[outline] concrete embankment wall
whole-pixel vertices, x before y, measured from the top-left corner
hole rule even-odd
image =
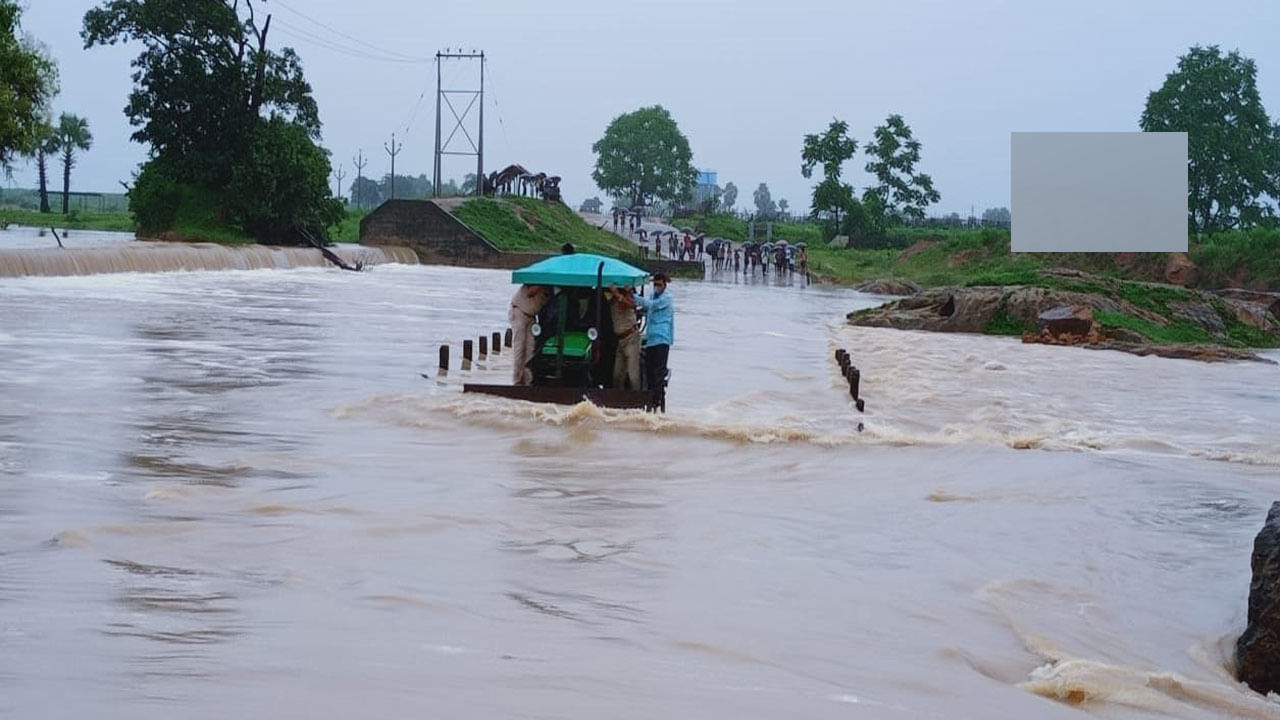
[[[386,201],[360,221],[360,243],[374,247],[395,246],[413,248],[422,264],[441,264],[500,269],[518,269],[556,253],[531,253],[503,252],[452,214],[447,208],[432,200],[397,200]],[[650,273],[663,272],[673,275],[701,274],[704,270],[704,263],[667,260],[646,260],[639,263]]]
[[[134,242],[111,246],[79,248],[0,249],[0,277],[89,275],[102,273],[219,270],[283,269],[332,266],[315,248],[263,246],[259,245],[231,246],[203,243]],[[405,247],[348,247],[331,248],[345,262],[369,265],[387,263],[417,264],[417,254]]]

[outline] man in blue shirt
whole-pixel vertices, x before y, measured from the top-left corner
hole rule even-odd
[[[672,298],[667,291],[668,277],[663,273],[656,273],[653,278],[654,293],[652,298],[635,295],[636,305],[648,315],[644,345],[645,349],[645,374],[651,395],[650,406],[652,410],[665,410],[665,382],[670,348],[674,340],[674,315]]]

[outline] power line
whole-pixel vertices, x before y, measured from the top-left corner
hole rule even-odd
[[[285,23],[277,21],[273,27],[286,35],[295,39],[307,41],[325,49],[361,59],[383,62],[402,64],[423,64],[427,61],[405,59],[383,55],[382,56],[340,44],[336,42],[319,36],[304,29]]]
[[[431,58],[426,58],[408,55],[376,45],[371,44],[336,29],[297,10],[280,0],[273,0],[276,5],[289,12],[311,23],[327,30],[339,36],[372,50],[386,55],[395,56],[406,61],[421,63],[431,62]]]
[[[508,154],[509,161],[514,162],[513,151],[506,131],[502,113],[497,101],[496,90],[492,68],[489,69],[490,80],[490,91],[499,122]]]

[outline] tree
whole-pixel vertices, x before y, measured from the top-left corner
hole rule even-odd
[[[788,214],[789,205],[787,199],[780,199],[778,202],[778,211],[784,215]]]
[[[732,182],[728,182],[725,186],[722,199],[722,207],[726,210],[732,212],[735,205],[738,192],[736,185]]]
[[[258,126],[250,140],[250,151],[233,170],[231,185],[228,189],[229,208],[235,221],[251,235],[268,242],[289,242],[299,227],[312,231],[337,224],[345,214],[341,202],[330,196],[328,184],[329,164],[328,153],[312,141],[306,128],[281,117],[273,117]],[[323,203],[313,202],[316,197],[325,198]]]
[[[888,117],[885,123],[874,130],[874,142],[866,150],[871,157],[866,166],[866,171],[873,174],[878,182],[874,189],[889,218],[896,219],[902,217],[923,220],[927,206],[940,201],[940,194],[934,189],[930,175],[915,172],[915,167],[920,159],[921,143],[913,138],[912,132],[900,115],[894,114]]]
[[[807,179],[811,177],[815,166],[822,165],[824,178],[839,180],[842,172],[842,165],[856,153],[858,144],[856,140],[847,135],[848,125],[843,121],[834,118],[826,131],[821,134],[809,134],[804,137],[802,149],[802,175]]]
[[[7,176],[11,172],[13,160],[19,156],[37,153],[44,139],[43,131],[48,125],[49,105],[58,90],[56,66],[42,46],[20,35],[20,23],[21,9],[15,0],[0,0],[0,166]]]
[[[811,202],[813,216],[831,218],[829,234],[834,235],[836,229],[841,228],[841,215],[846,213],[854,202],[854,191],[852,187],[841,182],[842,165],[857,152],[858,142],[847,134],[847,123],[834,118],[822,134],[808,134],[803,138],[801,175],[810,179],[816,166],[822,165],[824,179],[814,187]]]
[[[845,183],[840,182],[838,178],[827,178],[815,186],[812,200],[814,217],[831,219],[830,228],[840,228],[842,218],[856,202],[853,187]],[[836,234],[831,230],[832,235]]]
[[[63,214],[67,214],[69,210],[69,193],[71,169],[75,163],[75,154],[77,150],[86,151],[90,149],[93,139],[86,120],[75,115],[64,112],[60,117],[59,124],[55,131],[57,145],[62,154],[63,170]]]
[[[37,144],[34,151],[34,157],[37,165],[40,206],[40,213],[50,213],[51,209],[48,198],[48,158],[56,155],[59,149],[58,140],[53,127],[45,123],[38,128],[36,139]]]
[[[320,131],[319,112],[295,51],[286,47],[277,52],[266,48],[272,16],[259,17],[264,0],[106,0],[85,14],[82,33],[86,48],[132,41],[142,43],[142,53],[133,61],[135,86],[124,111],[136,129],[131,139],[151,146],[149,163],[163,163],[148,175],[148,193],[130,197],[131,212],[154,219],[170,216],[171,207],[143,208],[137,204],[147,199],[163,203],[190,197],[205,205],[212,201],[221,216],[249,217],[247,209],[292,213],[290,217],[257,218],[254,228],[269,229],[275,240],[285,240],[275,230],[296,227],[331,216],[332,202],[327,184],[330,168],[326,152],[302,146],[301,140],[314,146]],[[279,202],[233,195],[238,191],[259,186],[264,168],[251,156],[255,149],[278,151],[273,157],[281,177],[292,174],[291,188],[308,195]],[[164,192],[155,184],[163,181],[176,182],[193,191]],[[301,133],[286,130],[281,123],[295,126]],[[310,228],[323,236],[326,227]]]
[[[776,205],[772,199],[767,184],[762,182],[753,193],[753,198],[757,211],[757,217],[764,219],[769,219],[773,218],[777,211]]]
[[[1008,208],[1002,207],[997,208],[987,208],[982,214],[982,220],[986,223],[1009,223],[1011,219],[1011,214]]]
[[[1195,46],[1178,60],[1177,70],[1169,74],[1161,88],[1149,94],[1139,124],[1145,132],[1188,132],[1188,224],[1191,232],[1209,232],[1254,224],[1271,212],[1261,198],[1280,194],[1280,130],[1271,122],[1261,102],[1256,83],[1256,64],[1234,51],[1224,56],[1218,46]]]
[[[381,188],[377,182],[369,177],[360,176],[351,183],[349,194],[358,207],[376,207],[384,201]]]
[[[455,179],[451,178],[441,183],[438,195],[441,197],[456,197],[462,194],[459,185]],[[431,194],[430,183],[428,183],[428,188],[427,192]]]
[[[607,127],[603,137],[591,146],[598,158],[591,177],[601,189],[615,196],[629,199],[631,206],[649,204],[656,199],[674,203],[689,198],[697,176],[688,142],[667,110],[659,106],[651,106],[618,116]]]
[[[425,174],[421,173],[417,176],[402,175],[398,174],[394,177],[395,197],[401,199],[422,199],[432,196],[432,182]],[[387,199],[391,198],[392,177],[389,173],[382,177],[379,194],[379,198]],[[459,194],[454,186],[454,191],[447,196]],[[442,185],[442,194],[448,186]]]

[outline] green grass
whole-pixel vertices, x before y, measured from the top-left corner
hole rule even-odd
[[[1094,319],[1105,328],[1123,328],[1137,332],[1153,342],[1160,344],[1192,344],[1219,343],[1218,339],[1214,338],[1207,330],[1183,321],[1175,320],[1162,327],[1144,319],[1121,313],[1102,311],[1095,311]]]
[[[359,243],[359,221],[371,211],[366,209],[348,207],[344,217],[337,227],[332,229],[330,237],[332,241],[339,243]]]
[[[453,214],[504,252],[558,252],[565,242],[571,242],[577,250],[633,260],[638,260],[638,247],[613,233],[589,225],[563,203],[548,203],[534,198],[474,198],[456,208]]]
[[[1193,242],[1189,248],[1189,256],[1196,265],[1201,276],[1199,284],[1206,287],[1244,286],[1272,290],[1280,289],[1280,229],[1254,228],[1247,230],[1222,233],[1213,235],[1201,242]]]
[[[60,229],[82,229],[127,232],[133,232],[136,228],[133,218],[128,212],[108,212],[84,211],[73,209],[65,216],[61,212],[43,213],[31,210],[10,208],[0,208],[0,225],[9,224],[43,228],[54,227]]]
[[[159,236],[169,239],[188,242],[206,242],[232,245],[251,244],[257,241],[238,227],[232,226],[222,219],[218,199],[210,194],[189,186],[182,186],[180,190],[181,199],[172,226]]]
[[[1029,327],[1008,313],[1005,309],[1001,308],[991,319],[984,330],[985,334],[1007,336],[1020,336],[1034,328]]]

